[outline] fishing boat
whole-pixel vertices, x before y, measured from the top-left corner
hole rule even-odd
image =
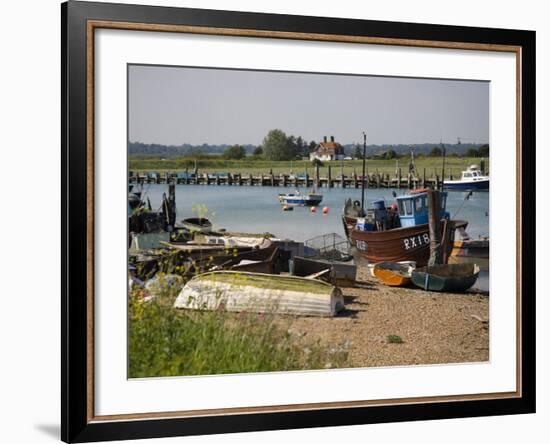
[[[411,275],[416,266],[409,262],[403,262],[399,263],[393,262],[383,262],[374,265],[373,274],[384,284],[390,286],[395,286],[400,287],[409,285],[411,282]]]
[[[412,273],[411,279],[416,286],[428,291],[457,292],[461,292],[465,291],[473,286],[477,280],[480,270],[477,264],[445,264],[443,265],[436,265],[423,267],[415,269]]]
[[[188,229],[189,231],[207,233],[212,231],[213,225],[207,218],[197,217],[195,218],[188,218],[181,221],[181,226]]]
[[[318,280],[305,278],[238,271],[213,271],[196,276],[187,282],[179,294],[174,304],[174,308],[200,310],[224,310],[232,312],[270,313],[329,317],[334,316],[344,309],[344,300],[341,290],[327,283]]]
[[[367,210],[364,217],[351,216],[345,212],[343,219],[345,233],[352,246],[356,247],[358,254],[370,263],[412,261],[416,262],[417,266],[423,266],[427,264],[430,256],[430,242],[428,216],[428,190],[420,189],[396,198],[396,203],[387,208],[375,208]],[[468,222],[458,220],[450,220],[450,216],[446,209],[447,192],[440,192],[439,213],[442,245],[444,245],[443,256],[447,259],[451,252],[456,229],[465,228]],[[379,200],[375,203],[379,207]]]
[[[281,204],[291,206],[318,206],[322,202],[323,196],[320,194],[314,192],[306,193],[300,193],[298,190],[294,193],[279,194],[278,197]]]
[[[477,165],[472,165],[462,172],[461,179],[457,180],[444,180],[443,185],[443,189],[457,191],[480,191],[484,190],[488,192],[489,188],[490,177],[482,174]]]

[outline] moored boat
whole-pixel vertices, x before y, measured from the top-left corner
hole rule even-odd
[[[356,247],[359,255],[371,263],[413,261],[419,266],[427,265],[430,255],[430,243],[428,213],[427,191],[419,190],[396,198],[397,202],[389,208],[368,210],[364,218],[351,216],[344,214],[343,220],[345,232],[352,246]],[[442,243],[445,247],[443,253],[443,257],[448,257],[451,252],[454,240],[455,230],[467,226],[467,221],[449,220],[449,214],[446,210],[446,192],[440,192],[440,223]]]
[[[323,196],[320,194],[312,192],[308,193],[301,193],[297,191],[294,193],[279,194],[278,197],[281,204],[291,206],[318,206],[322,202]]]
[[[174,308],[202,310],[223,310],[235,312],[270,313],[287,314],[311,316],[334,316],[344,308],[344,301],[342,293],[338,288],[324,282],[313,279],[237,271],[213,271],[196,276],[187,282],[179,294],[174,304]]]
[[[472,165],[462,172],[461,179],[457,180],[444,180],[443,185],[443,189],[457,191],[488,191],[490,179],[489,176],[483,175],[476,165]]]
[[[435,265],[418,268],[413,271],[411,277],[412,282],[417,286],[425,290],[433,291],[452,292],[461,292],[465,291],[473,286],[477,280],[480,269],[476,264],[446,264],[442,265]]]
[[[390,286],[408,286],[411,282],[411,275],[415,267],[411,262],[395,263],[397,262],[383,262],[374,265],[373,272],[376,278],[377,278],[384,284]]]

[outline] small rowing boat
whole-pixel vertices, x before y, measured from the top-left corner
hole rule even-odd
[[[472,287],[477,280],[480,270],[477,264],[448,264],[444,265],[435,265],[418,268],[413,271],[411,277],[412,281],[416,286],[428,291],[457,292],[463,292]]]
[[[341,290],[334,286],[318,280],[291,276],[285,276],[238,271],[214,271],[195,276],[183,287],[174,304],[174,308],[201,310],[223,310],[235,312],[268,313],[289,314],[311,316],[334,316],[344,308],[344,300]]]
[[[412,272],[415,268],[414,262],[382,262],[374,265],[373,272],[374,276],[384,284],[390,286],[395,286],[400,287],[409,285],[411,282],[411,276]]]
[[[207,233],[212,231],[213,226],[211,222],[206,218],[198,217],[196,218],[188,218],[181,221],[181,226],[188,229],[189,231]]]

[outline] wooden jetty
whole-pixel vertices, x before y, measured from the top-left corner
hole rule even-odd
[[[357,174],[347,175],[340,174],[333,176],[329,165],[327,176],[321,177],[317,169],[313,175],[305,174],[298,175],[290,174],[266,174],[216,173],[182,172],[138,172],[130,171],[128,178],[129,183],[140,184],[214,185],[237,186],[305,187],[320,187],[361,188],[363,177]],[[436,189],[441,189],[442,181],[441,177],[435,173],[428,177],[425,170],[421,176],[409,174],[402,176],[400,169],[393,176],[376,172],[372,173],[366,173],[364,179],[366,188],[396,188],[411,189],[429,187]],[[448,177],[452,179],[452,172]]]

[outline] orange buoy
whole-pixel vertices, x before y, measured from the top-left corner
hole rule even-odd
[[[312,214],[313,213],[316,213],[317,209],[316,211],[316,207],[312,206],[310,210]]]
[[[327,215],[329,212],[329,208],[327,207],[323,207],[322,213],[325,215]]]

